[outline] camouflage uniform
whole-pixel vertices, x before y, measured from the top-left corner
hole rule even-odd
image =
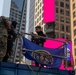
[[[5,56],[7,48],[7,35],[8,37],[7,32],[7,19],[4,17],[0,17],[0,63],[2,61],[4,56]]]

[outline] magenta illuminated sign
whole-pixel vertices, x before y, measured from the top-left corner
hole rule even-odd
[[[48,40],[48,38],[44,44],[44,47],[49,48],[55,48],[55,49],[59,47],[64,43],[52,40]],[[71,65],[73,65],[74,62],[73,62],[72,49],[72,42],[70,41],[68,41],[70,45],[70,53]],[[60,67],[61,70],[65,70],[64,61],[63,61],[61,66]],[[58,40],[66,42],[66,39],[60,38],[55,38],[55,40]],[[72,70],[72,67],[74,66],[72,66],[67,67],[67,70]]]
[[[55,0],[44,0],[44,8],[43,21],[44,23],[53,22],[55,21]]]

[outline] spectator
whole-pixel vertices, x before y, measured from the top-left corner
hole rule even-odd
[[[43,46],[45,41],[47,40],[43,38],[35,37],[33,36],[31,40],[33,42],[37,44],[38,45]],[[41,36],[46,37],[42,30],[43,29],[39,26],[38,26],[35,28],[37,35]],[[36,61],[35,64],[36,66],[40,66],[39,65]],[[43,66],[42,64],[41,66]]]
[[[8,32],[7,45],[7,51],[5,57],[3,58],[3,62],[7,62],[9,57],[11,56],[12,49],[13,47],[13,43],[15,39],[17,36],[17,35],[14,30],[16,27],[17,23],[14,22],[16,21],[12,22],[12,25],[10,21],[8,21]]]

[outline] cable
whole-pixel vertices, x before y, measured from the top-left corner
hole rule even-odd
[[[33,73],[35,75],[36,75],[32,68],[27,64],[27,65]]]
[[[35,75],[36,75],[32,68],[26,63],[26,64],[33,73]]]
[[[41,65],[40,67],[36,75],[40,75]]]

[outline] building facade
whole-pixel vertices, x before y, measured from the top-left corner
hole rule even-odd
[[[71,29],[70,16],[70,0],[62,0],[64,1],[60,0],[56,0],[56,4],[55,2],[56,6],[56,16],[55,29],[55,33],[56,37],[64,38],[70,40],[71,40]]]
[[[38,25],[42,27],[43,31],[44,30],[44,26],[45,24],[43,22],[43,0],[35,0],[35,8],[34,21],[34,27],[38,26]]]
[[[26,21],[26,25],[27,29],[26,27],[26,33],[29,33],[34,32],[34,17],[35,5],[35,0],[28,0],[27,3],[27,11],[26,18],[27,16]],[[31,36],[26,35],[27,38],[30,39],[31,39]]]
[[[70,6],[71,14],[70,12],[71,18],[71,32],[72,44],[72,52],[74,60],[74,69],[76,69],[76,0],[70,0]]]
[[[56,10],[56,14],[55,27],[55,37],[67,38],[67,39],[71,40],[71,36],[70,31],[71,33],[70,28],[71,30],[70,17],[70,1],[68,0],[62,0],[64,1],[60,0],[55,0],[55,2],[56,8],[55,6]],[[43,0],[36,0],[35,3],[35,13],[34,22],[35,20],[34,26],[40,25],[45,33],[47,33],[49,37],[51,37],[50,32],[51,32],[51,28],[50,25],[45,25],[47,24],[43,23],[43,12],[44,12],[43,8],[44,4],[43,5]],[[49,30],[49,31],[48,32],[48,30]]]

